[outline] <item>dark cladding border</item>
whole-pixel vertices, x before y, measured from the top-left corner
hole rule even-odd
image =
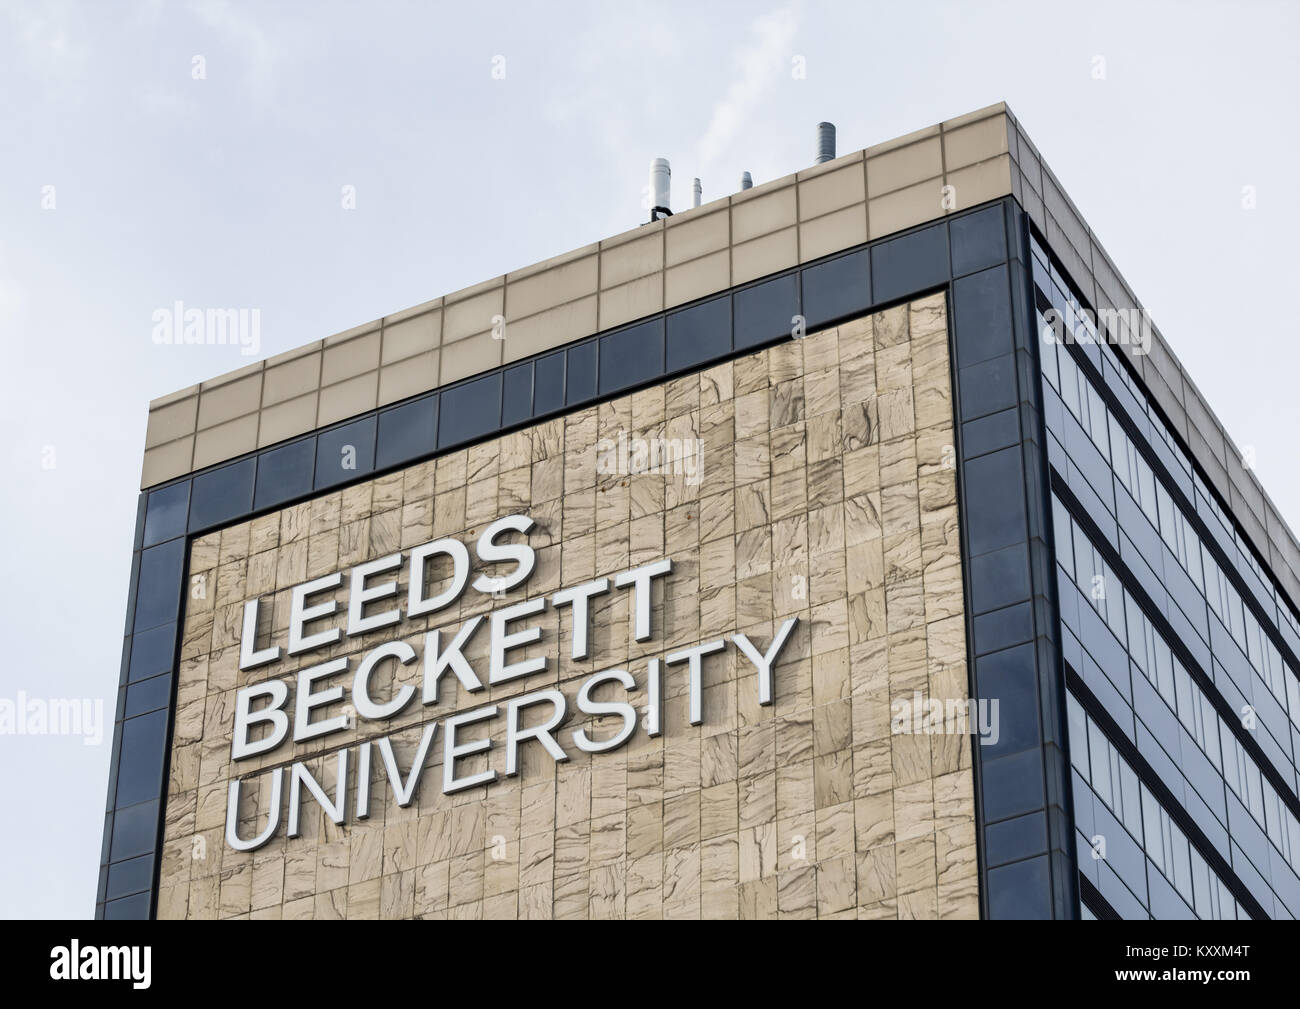
[[[990,919],[1077,918],[1079,905],[1069,763],[1065,747],[1065,697],[1060,651],[1044,420],[1041,407],[1039,348],[1033,321],[1027,217],[1012,199],[1005,202],[1005,248],[999,264],[954,279],[949,293],[959,507],[972,697],[1000,704],[992,723],[1001,727],[996,743],[973,743],[983,914]]]
[[[1043,592],[1051,555],[1042,555],[1048,497],[1041,481],[1042,421],[1037,409],[1037,362],[1025,286],[1026,222],[1018,204],[1008,197],[635,322],[149,489],[139,499],[96,910],[96,918],[146,918],[155,912],[189,542],[192,537],[681,375],[697,372],[808,332],[938,291],[947,293],[955,409],[956,455],[972,696],[994,696],[1024,724],[990,748],[973,742],[982,912],[987,916],[1071,917],[1075,912],[1072,830],[1059,750],[1060,669],[1054,642],[1054,600]],[[1016,523],[1001,514],[1010,491]]]

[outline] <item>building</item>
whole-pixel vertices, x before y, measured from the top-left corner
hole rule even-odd
[[[1009,110],[1001,104],[768,182],[167,396],[150,406],[98,900],[103,917],[738,917],[1285,917],[1300,913],[1297,755],[1300,751],[1300,549],[1247,466]]]

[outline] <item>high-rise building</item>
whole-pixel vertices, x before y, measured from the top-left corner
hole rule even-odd
[[[98,898],[102,917],[1292,917],[1299,913],[1300,549],[1258,481],[1009,110],[1000,104],[671,215],[594,244],[352,329],[155,401],[150,407]]]

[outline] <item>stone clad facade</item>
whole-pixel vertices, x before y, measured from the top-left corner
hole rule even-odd
[[[936,294],[487,441],[192,540],[157,905],[158,918],[978,917],[976,829],[969,735],[892,732],[891,701],[919,696],[963,700],[969,693],[945,296]],[[454,628],[476,614],[668,557],[674,570],[655,584],[650,640],[633,641],[629,595],[618,591],[592,600],[590,659],[571,660],[568,614],[541,613],[542,640],[522,654],[548,656],[546,671],[471,694],[446,677],[437,705],[414,704],[388,723],[354,718],[348,731],[231,764],[235,689],[268,677],[292,681],[298,658],[239,671],[241,622],[246,599],[262,599],[262,639],[283,640],[294,585],[445,536],[471,542],[495,519],[514,512],[533,518],[537,566],[529,581],[498,598],[468,593],[447,610],[341,642],[327,656],[356,655],[398,635],[418,650],[426,629]],[[302,836],[288,839],[284,826],[257,852],[235,852],[225,841],[228,782],[303,761],[331,795],[337,750],[390,734],[400,767],[409,768],[426,722],[547,686],[559,687],[571,704],[555,737],[570,759],[558,764],[535,742],[523,745],[519,775],[449,795],[440,791],[442,747],[431,748],[415,802],[399,808],[379,759],[372,760],[370,816],[338,825],[304,791]],[[582,716],[572,704],[583,679],[604,668],[626,668],[638,682],[627,698],[642,711],[648,659],[741,632],[763,649],[790,616],[799,620],[776,666],[774,704],[760,707],[753,668],[733,647],[703,660],[702,724],[690,726],[685,667],[665,668],[662,736],[650,737],[642,724],[621,749],[588,755],[570,744],[575,729],[608,736],[619,719]],[[601,447],[621,437],[698,444],[699,473],[628,473],[602,465]],[[254,835],[266,821],[268,789],[257,783],[243,792],[241,836]],[[502,721],[481,724],[495,749],[460,762],[466,773],[501,761]],[[486,663],[486,634],[464,651],[471,663]],[[395,675],[418,686],[417,665]]]
[[[1294,917],[1300,898],[1295,671],[1300,668],[1297,543],[1119,274],[1011,113],[1001,104],[796,172],[216,377],[151,403],[136,524],[96,913],[103,917],[594,917],[935,916],[1005,918]],[[1127,647],[1157,630],[1229,730],[1243,774],[1223,773],[1181,686],[1147,681]],[[425,552],[460,566],[451,592],[410,577]],[[1120,826],[1106,768],[1147,790]],[[390,570],[371,610],[390,622],[371,623],[349,605]],[[1048,312],[1075,323],[1072,341],[1044,342]],[[1092,591],[1096,577],[1135,603],[1120,612]],[[1267,732],[1232,728],[1248,702]],[[443,643],[470,642],[448,678]],[[515,619],[540,640],[503,644]],[[581,593],[591,592],[591,620],[575,624]],[[1114,840],[1108,860],[1093,857],[1098,833]],[[330,593],[338,612],[302,614]],[[520,554],[492,552],[502,529]],[[646,445],[668,469],[641,466]],[[574,626],[592,627],[585,656]]]

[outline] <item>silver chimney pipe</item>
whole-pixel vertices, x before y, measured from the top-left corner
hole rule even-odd
[[[651,221],[657,220],[659,213],[670,217],[671,170],[668,158],[654,158],[651,163],[649,177],[649,188],[651,196]]]
[[[693,191],[693,200],[692,207],[698,207],[701,205],[702,197],[702,186],[700,178],[696,177],[693,181],[692,187]]]
[[[751,173],[745,170],[742,174],[740,185],[741,190],[746,190],[752,188],[753,184]]]
[[[816,152],[815,163],[820,164],[834,159],[836,155],[836,133],[834,124],[822,122],[817,125],[816,136]]]

